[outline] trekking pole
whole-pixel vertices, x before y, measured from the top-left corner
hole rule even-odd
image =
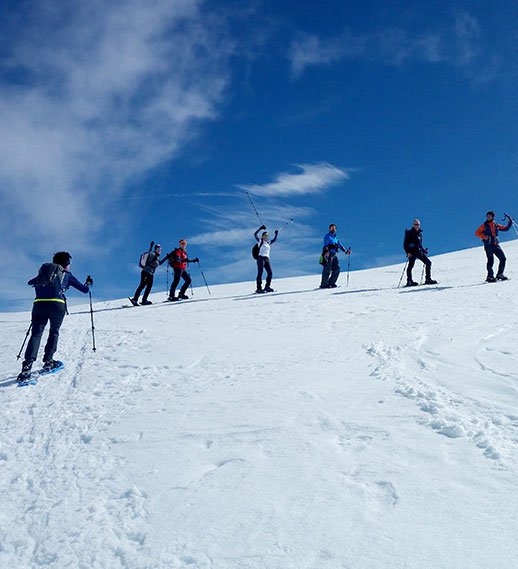
[[[264,223],[263,223],[261,218],[253,201],[248,192],[245,192],[256,214],[262,226],[264,226]]]
[[[94,352],[96,351],[95,340],[95,330],[93,314],[92,297],[90,289],[89,292],[90,312],[91,318],[92,332],[93,350]]]
[[[24,347],[30,332],[32,327],[32,320],[31,323],[27,331],[23,342],[19,352],[17,356],[17,360],[19,360]]]
[[[198,260],[198,266],[202,276],[205,283],[205,285],[208,291],[209,295],[211,294],[210,290],[208,286],[207,281],[204,274],[203,270],[202,270],[200,262]]]
[[[285,228],[291,223],[294,221],[293,218],[290,218],[289,220],[279,227],[278,231]]]
[[[399,281],[397,288],[399,288],[404,274],[407,267],[408,261],[408,257],[404,267],[400,278]]]
[[[166,293],[169,298],[169,265],[167,266],[166,275]]]
[[[349,282],[350,268],[350,264],[351,252],[349,252],[348,257],[347,273],[346,286],[347,287],[349,286]]]
[[[421,276],[420,283],[422,286],[424,274],[425,269],[425,265],[423,264]]]
[[[503,221],[505,221],[505,219],[510,219],[514,229],[518,237],[518,224],[514,221],[515,220],[508,215],[509,214],[504,213],[504,217]]]

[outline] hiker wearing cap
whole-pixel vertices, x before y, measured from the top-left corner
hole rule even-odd
[[[422,233],[421,224],[419,219],[414,219],[411,229],[405,230],[405,233],[403,247],[408,258],[407,273],[407,282],[405,287],[416,286],[420,284],[412,280],[412,271],[415,264],[416,260],[420,260],[425,266],[425,284],[437,284],[437,281],[431,278],[431,269],[432,263],[428,257],[428,249],[423,247],[422,242]]]
[[[46,263],[41,266],[37,276],[29,280],[27,284],[35,287],[35,297],[31,317],[31,335],[24,356],[21,372],[16,380],[22,384],[30,379],[32,364],[36,360],[45,326],[50,322],[49,334],[44,351],[42,372],[49,372],[63,365],[53,359],[58,343],[60,327],[67,312],[65,292],[70,286],[85,294],[89,292],[89,287],[94,284],[92,277],[87,277],[85,284],[80,283],[69,270],[71,262],[71,255],[67,252],[57,252],[53,257],[52,263]]]
[[[340,271],[339,259],[337,254],[339,249],[347,254],[351,254],[351,248],[346,249],[341,243],[336,234],[337,228],[335,224],[329,224],[329,232],[323,237],[323,246],[321,258],[321,264],[323,265],[321,283],[319,288],[323,289],[330,288],[337,288],[336,284]]]
[[[169,266],[173,269],[174,275],[167,300],[172,301],[176,301],[182,299],[188,299],[189,297],[185,294],[192,281],[189,273],[187,270],[188,263],[199,262],[199,258],[189,259],[186,250],[187,242],[185,239],[179,240],[179,247],[170,252],[163,260],[168,260]],[[184,281],[177,297],[174,295],[181,278]]]
[[[506,226],[494,222],[495,212],[490,210],[486,214],[486,219],[476,231],[475,235],[480,238],[483,242],[487,260],[487,275],[486,282],[495,282],[499,280],[503,281],[508,279],[504,274],[506,262],[506,257],[499,244],[498,235],[499,231],[508,231],[513,223],[513,219],[506,215],[508,222]],[[499,265],[496,277],[494,275],[493,268],[495,255],[499,261]]]
[[[278,234],[278,230],[274,230],[274,237],[270,242],[269,238],[269,234],[266,230],[266,226],[262,225],[254,234],[254,237],[258,244],[257,266],[258,272],[257,270],[256,285],[257,283],[256,293],[273,292],[275,291],[271,287],[271,283],[273,275],[270,263],[270,246],[277,240]],[[263,270],[266,271],[266,280],[264,290],[262,287],[262,280]],[[260,231],[264,231],[262,232],[260,239],[258,235]]]
[[[151,291],[153,284],[155,271],[166,259],[160,260],[161,246],[158,244],[153,247],[153,241],[152,243],[144,265],[142,266],[141,279],[133,297],[128,299],[134,306],[138,306],[138,300],[142,290],[144,290],[141,305],[150,305],[153,303],[147,299]]]

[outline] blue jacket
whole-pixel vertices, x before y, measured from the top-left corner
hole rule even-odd
[[[346,251],[345,247],[341,243],[335,233],[329,232],[323,237],[323,253],[329,252],[331,255],[335,255],[340,248],[344,253]]]
[[[59,279],[56,279],[56,285],[39,286],[35,286],[35,291],[36,297],[34,302],[51,301],[65,303],[66,299],[64,293],[69,287],[73,287],[83,293],[89,292],[89,287],[79,282],[70,272],[64,271],[63,281],[59,285]],[[37,276],[27,282],[27,285],[34,286],[37,280]]]

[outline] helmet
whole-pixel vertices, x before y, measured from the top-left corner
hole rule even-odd
[[[70,253],[63,251],[54,254],[52,262],[56,264],[60,265],[64,268],[66,268],[69,264],[70,266],[71,257]]]

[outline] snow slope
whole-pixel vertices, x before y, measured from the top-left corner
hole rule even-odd
[[[495,284],[483,284],[485,257],[481,247],[432,258],[439,286],[396,289],[403,265],[351,273],[350,285],[333,290],[317,290],[319,276],[273,281],[278,293],[252,296],[253,282],[214,287],[210,297],[205,288],[196,288],[194,298],[180,303],[125,309],[126,300],[95,305],[97,352],[92,353],[89,307],[76,307],[63,324],[58,356],[67,363],[64,372],[41,379],[36,387],[19,388],[12,384],[19,368],[15,358],[29,322],[29,313],[0,315],[4,348],[0,358],[2,420],[0,426],[0,566],[8,568],[153,569],[375,569],[381,568],[508,569],[517,566],[518,392],[517,279]],[[518,270],[518,241],[505,243],[509,277]],[[157,302],[166,297],[162,290],[151,298]]]

